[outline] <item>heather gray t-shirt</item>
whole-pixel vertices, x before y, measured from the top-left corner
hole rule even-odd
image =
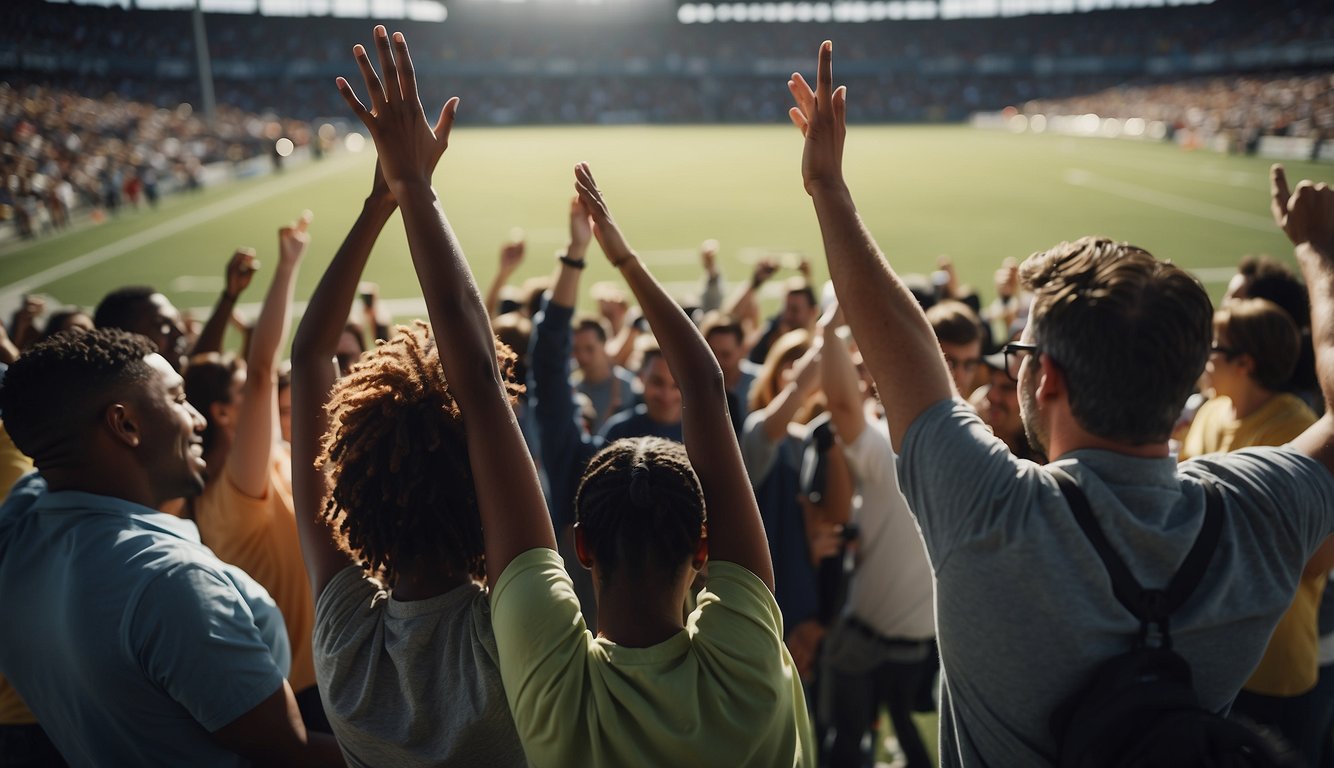
[[[527,766],[501,682],[487,594],[477,585],[467,585],[429,599],[402,603],[364,577],[359,567],[347,567],[334,576],[317,601],[314,640],[315,669],[325,710],[349,766]]]
[[[1115,600],[1105,568],[1075,521],[1051,474],[1035,463],[1016,459],[964,402],[950,399],[925,410],[908,429],[899,463],[901,485],[919,523],[937,579],[936,609],[942,668],[941,765],[1051,765],[1055,748],[1048,724],[1054,708],[1082,687],[1099,662],[1129,649],[1139,622]],[[1201,585],[1172,617],[1173,647],[1189,661],[1203,706],[1224,712],[1261,657],[1273,627],[1292,600],[1304,563],[1334,526],[1334,479],[1321,464],[1287,449],[1259,448],[1202,458],[1178,466],[1173,458],[1141,459],[1099,450],[1075,450],[1054,463],[1076,478],[1108,539],[1144,587],[1162,587],[1178,568],[1202,526],[1205,493],[1197,478],[1210,475],[1224,496],[1225,519],[1220,542]]]

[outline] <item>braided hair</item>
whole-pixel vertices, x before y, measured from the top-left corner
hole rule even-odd
[[[576,520],[605,580],[623,566],[636,578],[645,575],[673,576],[697,548],[707,518],[702,491],[683,445],[660,437],[639,437],[617,440],[594,456],[584,473],[576,497]]]
[[[398,573],[437,563],[480,580],[485,578],[484,544],[475,488],[469,461],[464,418],[445,379],[436,344],[427,324],[419,320],[413,328],[399,326],[391,337],[366,354],[335,386],[327,406],[330,424],[317,465],[331,467],[331,488],[322,517],[333,530],[335,541],[369,573],[392,586]],[[496,355],[508,394],[513,398],[523,389],[511,377],[515,356],[507,346],[496,341]]]

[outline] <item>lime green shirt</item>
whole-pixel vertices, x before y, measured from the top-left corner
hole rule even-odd
[[[734,768],[814,767],[817,756],[800,680],[782,638],[781,615],[772,595],[759,578],[735,563],[710,562],[708,584],[682,632],[648,648],[627,648],[592,636],[586,628],[572,584],[556,551],[534,548],[510,562],[492,592],[492,616],[503,684],[527,758],[532,766],[676,766]]]

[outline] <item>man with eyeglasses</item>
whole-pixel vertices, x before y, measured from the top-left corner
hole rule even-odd
[[[1334,420],[1329,413],[1289,445],[1208,457],[1178,465],[1167,450],[1171,429],[1210,352],[1212,306],[1196,278],[1134,246],[1089,236],[1033,256],[1021,267],[1021,282],[1035,297],[1021,341],[1008,349],[1017,366],[1021,414],[1031,440],[1077,481],[1112,546],[1141,583],[1158,589],[1173,576],[1203,527],[1206,481],[1219,489],[1224,509],[1221,537],[1200,585],[1172,616],[1173,649],[1188,661],[1201,706],[1224,713],[1261,656],[1271,631],[1291,601],[1304,564],[1334,527]],[[1141,623],[1112,595],[1106,570],[1047,468],[1015,458],[966,404],[957,400],[930,324],[861,221],[842,172],[847,94],[832,84],[832,43],[821,45],[816,87],[795,73],[788,84],[797,105],[789,113],[805,139],[801,173],[819,220],[832,280],[883,402],[905,496],[916,517],[936,578],[936,618],[942,662],[941,765],[1052,765],[1058,757],[1051,718],[1105,660],[1128,651]],[[1278,167],[1272,184],[1274,218],[1294,244],[1311,292],[1317,353],[1327,372],[1321,387],[1328,402],[1334,397],[1334,190],[1303,182],[1292,195]]]
[[[959,394],[966,398],[973,392],[977,368],[981,362],[982,337],[980,320],[968,305],[958,301],[948,300],[936,303],[926,311],[926,316],[940,345],[943,356]]]

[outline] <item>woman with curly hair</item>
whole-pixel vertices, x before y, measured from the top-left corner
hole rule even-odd
[[[502,408],[507,419],[516,387],[508,377],[515,356],[495,339],[464,259],[429,186],[430,174],[445,148],[457,100],[451,99],[436,126],[427,126],[419,103],[405,104],[391,76],[395,107],[389,108],[377,77],[372,124],[382,163],[360,215],[316,288],[294,341],[292,375],[294,486],[307,570],[315,599],[314,663],[328,717],[350,766],[526,766],[502,689],[491,625],[479,504],[488,502],[487,483],[506,482],[510,467],[491,456],[477,457],[479,440],[494,440],[483,426]],[[387,341],[366,352],[340,380],[335,358],[360,277],[375,240],[395,209],[400,207],[432,323],[398,328]],[[393,113],[416,130],[387,140],[381,126]],[[381,59],[393,59],[383,27],[375,29]],[[364,48],[355,47],[361,71],[375,76]],[[520,437],[515,453],[531,466]],[[480,459],[489,461],[490,472],[476,475]]]

